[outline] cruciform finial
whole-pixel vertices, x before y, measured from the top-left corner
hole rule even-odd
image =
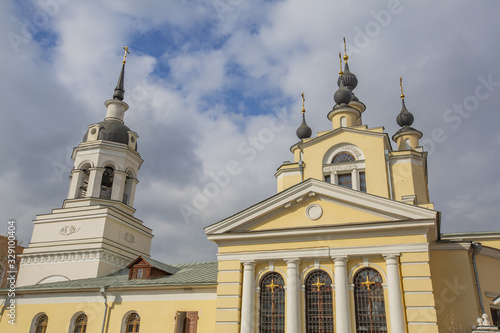
[[[341,52],[339,52],[339,56],[340,68],[339,75],[341,76],[343,75],[342,66],[342,59]]]
[[[345,60],[346,64],[349,58],[347,54],[346,47],[346,41],[345,37],[343,38],[344,44],[344,55],[343,59]]]
[[[305,113],[305,100],[304,93],[301,94],[302,98],[302,113]]]
[[[403,92],[402,77],[400,77],[400,81],[401,93],[400,98],[404,100],[405,96]]]
[[[123,60],[123,64],[127,63],[126,62],[126,60],[127,54],[131,54],[130,53],[128,49],[128,46],[124,46],[123,48],[125,51]]]

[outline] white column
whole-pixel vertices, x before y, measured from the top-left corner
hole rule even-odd
[[[125,182],[127,174],[125,172],[116,170],[114,172],[112,188],[111,197],[112,200],[114,200],[122,202],[123,200],[123,195],[125,187]]]
[[[71,179],[70,186],[67,199],[73,199],[77,198],[80,191],[81,181],[84,175],[84,170],[74,169],[71,172]]]
[[[95,167],[97,168],[90,168],[89,182],[88,185],[87,193],[86,197],[88,197],[99,198],[100,196],[101,189],[101,185],[103,174],[105,169],[103,168]]]
[[[347,270],[347,257],[334,257],[335,267],[335,304],[336,314],[335,312],[336,320],[336,332],[344,332],[348,333],[351,332],[350,324],[351,322],[348,287]]]
[[[402,299],[402,294],[400,277],[399,272],[399,263],[398,259],[399,255],[385,255],[384,257],[386,261],[388,286],[389,302],[390,322],[391,328],[391,332],[405,332],[405,323]]]
[[[136,184],[137,185],[139,181],[136,179],[134,178],[129,180],[132,182],[131,187],[130,193],[129,196],[129,201],[128,205],[132,207],[133,207],[135,195]]]
[[[255,320],[254,311],[255,285],[255,262],[251,261],[247,262],[243,262],[243,279],[242,296],[241,319],[241,333],[254,333],[254,324]]]
[[[286,319],[287,323],[287,333],[301,333],[301,321],[300,306],[300,302],[299,273],[299,259],[295,258],[296,259],[286,259],[285,261],[287,264],[287,293],[286,297],[287,305]]]
[[[357,169],[353,169],[351,174],[352,182],[352,189],[360,191],[359,176],[359,172]]]

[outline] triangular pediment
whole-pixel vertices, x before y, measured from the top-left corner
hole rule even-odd
[[[360,225],[370,223],[379,223],[397,221],[428,220],[436,220],[438,212],[432,210],[357,191],[349,189],[314,179],[308,179],[230,217],[205,228],[206,235],[212,235],[238,233],[248,233],[266,231],[322,227],[344,225]]]

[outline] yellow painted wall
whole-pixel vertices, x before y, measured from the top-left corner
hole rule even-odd
[[[215,300],[165,301],[147,301],[147,296],[143,301],[127,302],[122,302],[118,300],[108,309],[107,328],[104,332],[111,333],[117,333],[121,332],[123,320],[129,312],[135,311],[141,316],[140,332],[173,332],[176,311],[198,311],[199,320],[198,327],[198,332],[215,332]],[[5,312],[0,321],[0,332],[10,333],[29,332],[33,318],[40,313],[44,313],[49,317],[47,332],[62,333],[69,332],[70,322],[74,314],[78,312],[84,312],[88,317],[87,332],[101,332],[104,310],[104,302],[78,303],[64,302],[56,303],[59,299],[54,297],[54,303],[18,305],[16,310],[17,318],[15,327],[7,323],[8,317]]]
[[[353,223],[377,221],[381,221],[388,220],[379,216],[370,214],[353,208],[330,202],[319,199],[314,199],[289,208],[285,211],[278,215],[273,217],[271,221],[265,221],[247,228],[252,231],[263,230],[267,230],[287,228],[313,227],[349,223]],[[323,210],[323,214],[319,219],[314,221],[307,218],[305,210],[309,205],[314,203],[320,205]]]
[[[435,297],[436,309],[440,331],[447,333],[454,321],[456,325],[460,325],[465,329],[470,329],[471,324],[475,324],[480,312],[478,302],[473,271],[472,267],[471,254],[466,250],[433,250],[431,253],[431,264],[432,282],[435,293]]]

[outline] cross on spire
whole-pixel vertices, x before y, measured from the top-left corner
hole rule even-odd
[[[124,46],[123,48],[125,51],[123,60],[123,64],[127,63],[126,62],[126,60],[127,54],[131,54],[130,53],[128,49],[128,46]]]

